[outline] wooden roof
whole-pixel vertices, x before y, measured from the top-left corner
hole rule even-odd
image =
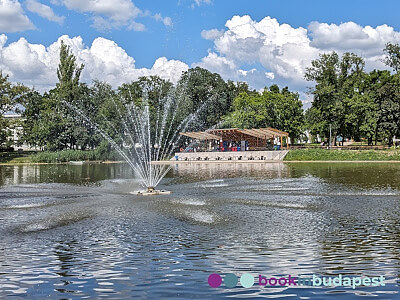
[[[266,139],[274,138],[275,137],[288,136],[288,133],[280,130],[268,127],[269,128],[247,129],[230,128],[228,129],[213,129],[202,132],[182,132],[179,134],[185,136],[200,140],[222,140],[234,138],[242,139],[244,136],[248,136],[257,138]]]
[[[220,140],[221,138],[222,137],[206,132],[181,132],[180,135],[186,136],[192,138],[202,140]]]

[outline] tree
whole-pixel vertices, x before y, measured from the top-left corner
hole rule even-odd
[[[331,128],[333,133],[332,137],[339,135],[346,136],[351,138],[358,134],[351,130],[357,127],[349,127],[346,118],[347,113],[346,109],[351,106],[349,103],[356,93],[362,93],[363,82],[365,75],[364,69],[365,63],[363,59],[352,53],[344,53],[341,58],[336,52],[321,54],[319,58],[311,62],[312,67],[306,68],[305,79],[316,83],[315,87],[310,89],[311,93],[315,96],[312,105],[312,115],[314,122],[319,125],[313,127],[314,134],[318,134],[324,137],[328,137]],[[345,100],[347,98],[347,107]]]
[[[391,145],[393,141],[393,136],[400,136],[400,78],[398,74],[392,75],[388,70],[380,71],[374,70],[369,75],[367,84],[368,88],[368,94],[373,100],[376,107],[376,111],[375,115],[376,119],[375,126],[375,145],[378,140],[386,140],[389,145]]]
[[[245,92],[241,92],[234,100],[232,106],[233,111],[224,118],[224,127],[243,128],[247,129],[252,128],[261,127],[270,121],[269,116],[265,114],[265,110],[262,108],[266,106],[263,100],[264,100],[260,94],[254,95],[250,95]]]
[[[400,46],[399,44],[387,43],[384,50],[385,56],[385,57],[383,62],[388,66],[392,68],[398,73],[399,73],[400,69]]]
[[[72,102],[78,91],[79,87],[79,79],[84,66],[82,63],[79,67],[76,61],[76,57],[72,54],[69,46],[67,46],[62,40],[60,48],[60,60],[57,71],[57,76],[59,81],[56,86],[58,93],[58,97],[63,100],[68,102]]]
[[[253,93],[249,94],[245,92],[240,93],[233,101],[232,112],[224,118],[226,127],[251,128],[271,127],[288,132],[292,142],[302,134],[304,123],[302,104],[297,93],[290,92],[287,87],[281,90],[277,85],[272,85],[269,89],[265,89],[263,93]]]
[[[306,110],[304,115],[305,121],[305,126],[309,131],[312,137],[312,141],[310,142],[317,142],[316,136],[317,137],[320,133],[324,131],[327,126],[327,121],[322,119],[320,109],[312,106]]]
[[[375,133],[377,114],[377,108],[373,98],[368,94],[357,94],[350,98],[346,98],[343,100],[346,113],[344,117],[344,130],[343,132],[345,136],[353,136],[355,141],[360,141],[362,137],[368,138],[368,144],[371,145],[374,137]]]
[[[279,94],[279,89],[274,92],[270,89],[269,93],[264,91],[264,93],[267,93],[273,97],[275,111],[274,115],[277,119],[272,119],[271,127],[288,132],[292,143],[302,135],[304,130],[304,113],[301,100],[300,101],[298,93],[290,92],[286,86]]]
[[[9,142],[9,136],[11,132],[9,131],[10,122],[3,117],[4,113],[11,111],[17,112],[18,110],[17,106],[24,101],[26,97],[29,90],[28,88],[20,84],[12,84],[9,80],[8,75],[4,75],[0,69],[0,147],[8,148],[8,147],[12,146]]]
[[[42,128],[43,122],[41,112],[43,105],[43,96],[39,92],[35,91],[31,91],[28,96],[26,100],[23,104],[24,108],[25,108],[23,112],[24,122],[23,124],[24,132],[23,138],[24,142],[31,146],[36,147],[44,147],[46,144],[46,137],[43,133]]]
[[[177,93],[183,97],[181,104],[182,115],[181,119],[190,114],[191,113],[197,113],[196,124],[196,129],[201,130],[207,129],[217,124],[222,121],[222,117],[229,111],[233,100],[235,96],[232,85],[230,85],[231,89],[229,89],[229,85],[223,80],[219,74],[209,72],[208,70],[197,67],[189,70],[183,74],[177,85]]]
[[[31,94],[31,103],[26,103],[27,112],[25,112],[26,122],[26,141],[37,146],[43,147],[48,150],[60,150],[68,148],[74,149],[86,147],[88,135],[87,130],[73,115],[72,111],[65,104],[75,105],[83,99],[87,99],[88,93],[88,87],[78,81],[84,66],[76,64],[76,58],[71,52],[70,47],[66,45],[62,42],[60,49],[60,62],[58,66],[57,73],[59,81],[56,85],[56,88],[43,95],[41,100],[37,94]],[[39,118],[37,115],[39,110]]]

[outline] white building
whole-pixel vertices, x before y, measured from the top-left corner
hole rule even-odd
[[[13,147],[16,152],[20,149],[24,151],[28,151],[37,150],[37,149],[28,145],[24,143],[21,143],[20,138],[23,133],[23,128],[22,124],[24,120],[21,114],[17,114],[13,113],[15,114],[4,114],[3,117],[7,120],[9,121],[9,126],[6,130],[11,132],[11,133],[8,138],[12,143],[12,147]]]

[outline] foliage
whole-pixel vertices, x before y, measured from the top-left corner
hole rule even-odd
[[[66,101],[71,102],[74,100],[74,96],[78,93],[79,83],[79,79],[84,66],[82,63],[79,67],[76,62],[76,57],[71,53],[70,48],[62,40],[60,48],[60,62],[57,71],[57,76],[59,80],[56,86],[58,93],[58,97]]]
[[[30,161],[34,163],[59,163],[73,161],[87,161],[85,160],[94,161],[114,160],[118,159],[117,155],[112,152],[103,152],[101,148],[94,150],[89,150],[85,151],[81,150],[65,150],[54,152],[45,151],[43,152],[39,152],[35,154],[30,157]]]
[[[205,130],[220,123],[226,113],[230,111],[233,100],[237,94],[237,87],[231,83],[226,83],[219,74],[209,72],[208,70],[197,67],[189,70],[183,74],[177,85],[177,94],[183,97],[182,101],[180,101],[181,107],[180,106],[181,115],[178,121],[182,120],[188,115],[192,113],[197,113],[196,124],[192,129]],[[242,84],[243,85],[239,85],[239,89],[246,89],[246,86]]]
[[[315,87],[310,90],[314,97],[310,113],[308,113],[308,121],[317,126],[312,126],[312,134],[318,134],[323,137],[329,137],[331,129],[334,137],[338,135],[354,136],[356,134],[350,129],[359,128],[363,124],[349,124],[349,119],[346,119],[347,112],[346,108],[353,106],[352,102],[357,100],[357,94],[362,92],[360,84],[363,80],[365,63],[363,59],[352,53],[346,53],[341,57],[335,52],[321,54],[318,59],[313,60],[310,67],[306,69],[305,79],[316,83]]]
[[[385,56],[384,63],[388,66],[392,68],[398,73],[400,70],[400,46],[399,44],[387,43],[384,50]]]
[[[303,130],[304,120],[302,104],[297,93],[290,92],[286,87],[280,91],[278,85],[272,85],[269,89],[265,89],[263,93],[252,93],[242,92],[233,100],[233,111],[224,118],[226,127],[243,128],[254,128],[271,127],[288,132],[292,140],[299,138]]]
[[[12,111],[17,112],[15,108],[16,104],[23,102],[29,89],[24,86],[19,84],[15,85],[11,84],[9,80],[7,75],[3,75],[0,69],[0,148],[9,148],[12,144],[9,138],[11,132],[9,129],[11,124],[3,115],[7,112]]]
[[[305,78],[316,83],[311,92],[314,96],[314,101],[306,113],[306,124],[312,135],[318,135],[324,138],[329,137],[330,127],[332,131],[332,137],[336,143],[335,137],[340,136],[358,141],[362,138],[366,138],[371,145],[374,139],[376,144],[381,139],[391,146],[394,136],[400,136],[400,83],[398,74],[392,74],[388,71],[375,70],[369,73],[364,72],[364,60],[352,53],[346,53],[340,58],[336,52],[321,55],[317,60],[312,61],[312,66],[306,70]],[[395,45],[388,44],[385,50],[387,54],[386,63],[396,69],[399,48]]]
[[[166,103],[170,103],[175,113],[166,119],[166,125],[173,132],[203,130],[215,127],[234,127],[245,128],[272,127],[289,132],[292,142],[302,137],[306,130],[310,132],[314,143],[316,135],[326,140],[332,128],[332,138],[340,136],[358,141],[366,139],[369,144],[382,142],[391,145],[395,136],[400,137],[400,75],[384,70],[375,70],[369,73],[364,70],[365,61],[354,53],[345,53],[340,56],[334,52],[321,54],[306,71],[304,78],[314,84],[310,91],[313,96],[312,106],[304,112],[298,94],[283,88],[273,85],[262,92],[251,90],[247,83],[226,81],[220,75],[198,67],[185,71],[176,85],[157,76],[141,77],[129,83],[125,83],[115,89],[106,82],[95,81],[90,85],[79,82],[84,66],[78,63],[69,46],[62,43],[60,49],[60,62],[57,69],[58,82],[55,88],[43,94],[18,84],[14,86],[0,71],[0,109],[2,113],[22,106],[24,132],[22,138],[25,143],[47,151],[84,150],[86,156],[94,155],[105,157],[112,152],[111,147],[87,121],[77,116],[76,111],[71,109],[71,105],[78,107],[84,115],[97,124],[120,145],[123,145],[123,137],[127,129],[123,118],[131,118],[125,107],[133,104],[139,107],[149,106],[151,125],[150,130],[154,133]],[[396,72],[400,71],[400,45],[388,43],[385,48],[385,64]],[[0,115],[0,144],[3,148],[8,146],[11,124]],[[182,121],[190,118],[194,121],[190,126],[183,128],[178,126]],[[43,160],[53,161],[63,159],[44,154]],[[62,154],[65,159],[74,156],[71,154]]]
[[[400,151],[398,150],[394,151],[390,150],[336,150],[314,149],[297,149],[293,150],[290,150],[283,160],[288,161],[389,161],[400,160]]]
[[[27,157],[27,154],[25,153],[22,154],[17,152],[0,152],[0,163],[9,163],[14,162],[17,160],[23,162],[20,160],[28,158]]]

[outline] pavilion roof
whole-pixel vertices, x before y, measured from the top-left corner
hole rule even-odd
[[[179,134],[189,137],[200,140],[211,140],[236,139],[240,140],[245,136],[255,137],[256,138],[267,139],[284,136],[288,136],[288,133],[280,130],[268,127],[269,128],[247,129],[230,128],[228,129],[213,129],[202,132],[182,132]]]
[[[202,140],[219,140],[222,138],[219,136],[206,132],[181,132],[180,135],[186,136],[192,138]]]

